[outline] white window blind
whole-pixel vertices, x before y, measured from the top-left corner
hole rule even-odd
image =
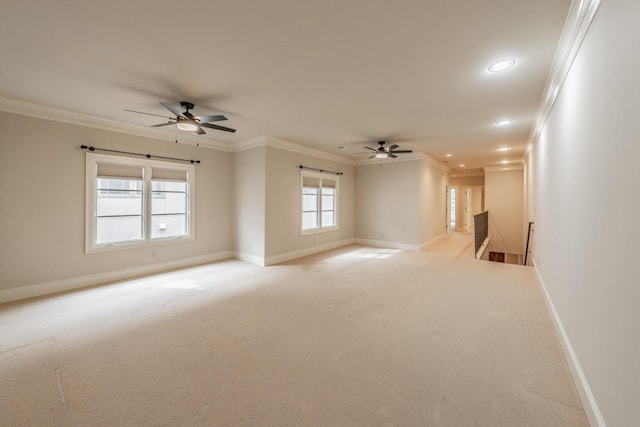
[[[338,205],[337,201],[339,176],[305,170],[301,170],[301,204],[300,225],[301,235],[335,230],[338,228]]]

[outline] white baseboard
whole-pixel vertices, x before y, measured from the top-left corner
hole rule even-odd
[[[15,288],[0,290],[0,303],[13,301],[30,298],[77,289],[117,280],[121,280],[142,275],[156,273],[173,269],[187,267],[210,262],[219,261],[225,259],[232,258],[233,253],[229,251],[222,252],[168,262],[135,267],[124,269],[109,271],[95,274],[52,281]]]
[[[266,258],[265,263],[268,266],[277,264],[298,258],[329,250],[344,246],[355,243],[355,239],[352,238],[311,247],[300,250],[290,252],[273,256]]]
[[[443,238],[446,237],[446,233],[444,233],[426,242],[419,246],[419,250],[421,251],[430,246],[435,244]]]
[[[394,249],[399,249],[409,251],[419,252],[421,249],[421,245],[413,245],[401,243],[386,241],[372,240],[368,239],[356,238],[355,243],[363,245],[379,247]]]
[[[533,265],[536,272],[538,282],[542,291],[557,335],[563,352],[571,373],[584,409],[591,426],[606,427],[606,424],[595,399],[581,365],[568,337],[558,314],[552,301],[536,264],[534,260]]]
[[[233,257],[244,262],[246,262],[260,266],[265,266],[265,258],[263,257],[258,256],[236,251],[233,252]]]

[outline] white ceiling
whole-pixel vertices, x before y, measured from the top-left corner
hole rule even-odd
[[[229,120],[218,124],[238,129],[234,135],[209,129],[203,138],[232,144],[265,134],[344,156],[364,152],[363,145],[375,146],[381,138],[429,155],[455,169],[496,166],[503,160],[521,161],[571,0],[427,0],[399,1],[383,0],[299,1],[194,0],[187,2],[148,0],[122,1],[50,0],[3,1],[0,7],[0,96],[7,97],[125,123],[147,126],[164,120],[123,111],[129,109],[167,115],[159,100],[177,105],[182,99],[196,104],[195,114],[225,114]],[[487,66],[501,58],[516,58],[516,67],[501,74],[488,73]],[[513,120],[512,126],[498,127],[494,122],[504,118]],[[505,145],[510,151],[496,152]]]

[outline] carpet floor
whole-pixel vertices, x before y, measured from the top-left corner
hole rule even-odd
[[[588,426],[531,267],[472,260],[471,236],[462,234],[445,238],[421,253],[353,245],[266,268],[232,260],[42,298],[0,305],[0,426],[58,425],[169,426],[183,425],[234,426]]]

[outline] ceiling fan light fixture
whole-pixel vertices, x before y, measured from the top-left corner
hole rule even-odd
[[[383,159],[388,157],[388,153],[384,152],[380,152],[376,153],[375,157],[379,159]]]
[[[514,66],[516,62],[514,59],[503,59],[501,60],[496,62],[488,67],[488,71],[493,72],[493,73],[506,71]]]
[[[194,123],[186,121],[180,121],[177,123],[177,127],[179,130],[186,131],[196,131],[199,127]]]

